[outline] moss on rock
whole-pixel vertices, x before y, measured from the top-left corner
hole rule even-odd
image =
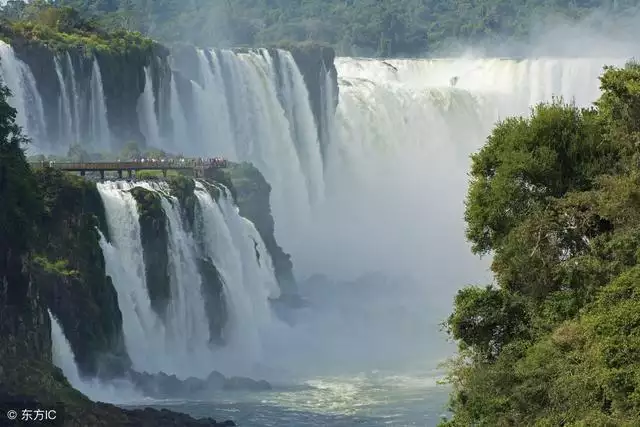
[[[167,218],[161,203],[161,196],[157,193],[141,187],[134,187],[130,192],[137,202],[145,267],[147,286],[152,307],[159,315],[164,316],[171,296],[170,277],[168,269],[169,264],[168,245]]]
[[[177,198],[180,204],[182,218],[186,226],[187,230],[192,230],[194,225],[196,204],[195,187],[195,182],[193,178],[180,175],[178,176],[174,176],[169,178],[168,182],[172,195]]]
[[[202,419],[195,419],[187,415],[166,410],[146,409],[125,410],[109,404],[93,402],[71,386],[60,369],[52,365],[50,361],[39,361],[32,358],[13,358],[0,360],[0,367],[3,365],[12,369],[0,369],[0,409],[4,415],[8,409],[25,408],[54,408],[62,412],[61,416],[64,420],[64,426],[75,427],[110,427],[114,426],[131,427],[197,427],[209,426],[213,427],[234,426],[234,422],[228,421],[219,423],[210,418]],[[50,351],[46,356],[51,357]]]
[[[37,255],[31,264],[33,277],[52,313],[60,320],[75,354],[80,371],[87,375],[103,374],[108,375],[116,374],[129,366],[130,362],[126,353],[122,333],[122,317],[118,304],[117,295],[110,277],[106,275],[105,262],[99,242],[99,230],[108,237],[104,208],[95,184],[82,178],[50,169],[42,169],[35,173],[45,206],[45,214],[39,227],[37,242]]]

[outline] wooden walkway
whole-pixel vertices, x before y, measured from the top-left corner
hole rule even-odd
[[[160,170],[166,178],[168,170],[187,171],[192,171],[195,177],[203,177],[205,169],[221,167],[225,167],[224,163],[201,162],[196,160],[186,159],[184,162],[180,161],[163,162],[157,161],[133,162],[129,161],[125,162],[77,162],[79,163],[44,161],[30,163],[32,168],[52,168],[72,172],[79,172],[82,177],[88,172],[98,172],[103,180],[106,172],[117,172],[119,178],[123,178],[123,173],[127,172],[128,177],[131,178],[134,172],[146,170]]]

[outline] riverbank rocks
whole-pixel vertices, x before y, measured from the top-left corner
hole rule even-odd
[[[202,397],[217,391],[235,391],[239,390],[252,391],[264,391],[273,389],[267,381],[261,380],[254,380],[250,378],[242,377],[226,377],[217,371],[213,371],[206,379],[201,379],[192,377],[182,380],[174,375],[169,375],[162,372],[154,374],[130,370],[125,378],[129,381],[146,396],[159,399],[176,398],[193,398]]]

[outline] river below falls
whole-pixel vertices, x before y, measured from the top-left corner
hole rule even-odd
[[[149,402],[144,406],[168,409],[189,414],[196,417],[210,417],[220,420],[231,419],[242,427],[253,427],[288,426],[292,427],[321,426],[341,427],[352,426],[418,426],[435,427],[445,413],[449,388],[437,383],[441,376],[436,372],[413,372],[408,374],[374,371],[351,376],[324,377],[308,380],[297,385],[281,386],[274,384],[274,390],[263,392],[224,392],[208,401],[185,401],[176,400]]]

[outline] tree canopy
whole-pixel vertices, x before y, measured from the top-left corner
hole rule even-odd
[[[449,379],[454,386],[450,404],[455,416],[443,426],[509,426],[514,425],[557,426],[640,426],[640,249],[640,173],[638,169],[640,108],[640,64],[630,63],[623,68],[606,68],[601,80],[602,93],[594,108],[582,109],[558,100],[535,107],[529,117],[509,118],[497,124],[483,148],[472,157],[471,181],[466,203],[467,236],[477,254],[492,253],[496,284],[486,287],[467,287],[458,292],[453,312],[444,325],[458,343],[459,355],[451,362]]]
[[[484,40],[494,41],[517,40],[526,37],[533,26],[553,15],[573,19],[582,18],[597,9],[614,13],[639,6],[637,0],[547,0],[543,2],[526,2],[522,0],[457,0],[451,1],[433,0],[198,0],[86,0],[34,0],[35,3],[48,3],[72,7],[94,18],[107,28],[120,28],[139,31],[164,42],[185,42],[210,46],[253,46],[278,43],[285,41],[295,42],[308,41],[321,42],[334,46],[341,55],[384,56],[419,56],[443,47],[452,40],[465,42]],[[21,0],[9,0],[4,8],[5,15],[20,16],[25,7]]]

